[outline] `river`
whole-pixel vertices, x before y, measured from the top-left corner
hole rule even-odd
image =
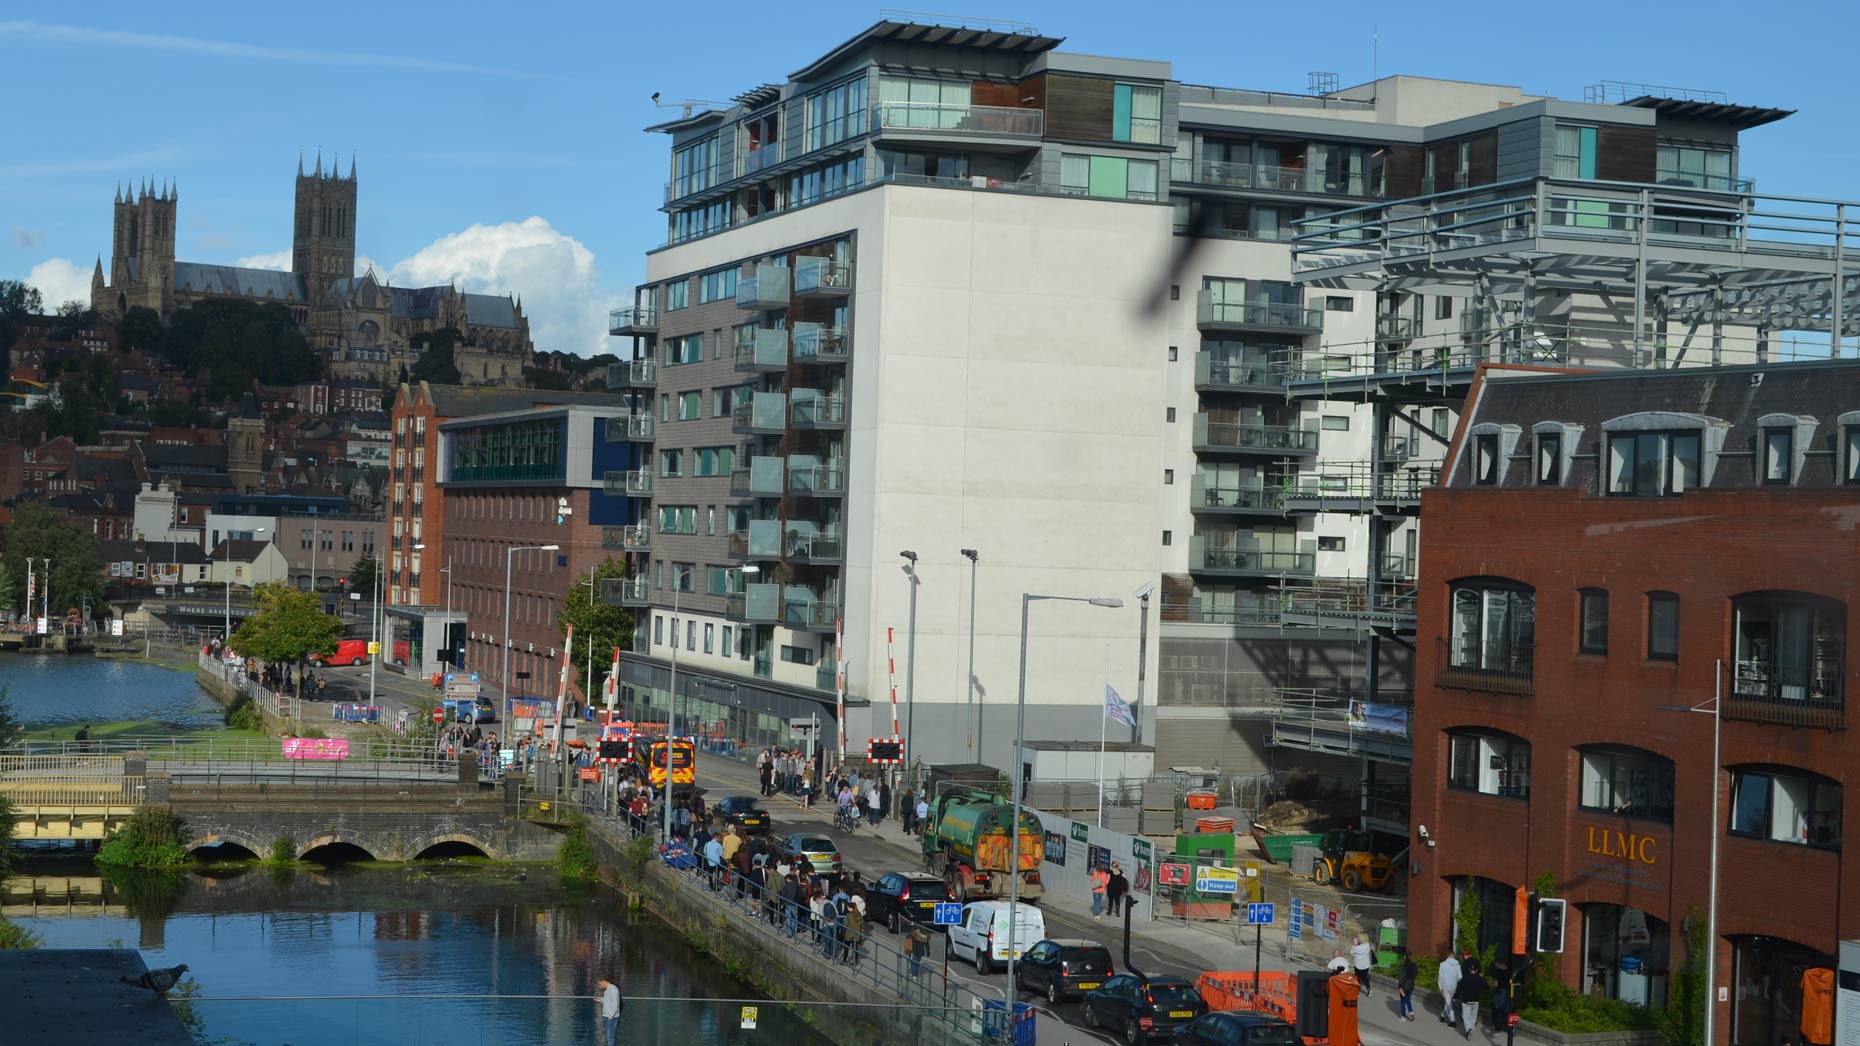
[[[14,713],[29,726],[56,726],[134,720],[150,720],[187,726],[217,726],[221,714],[209,697],[198,688],[193,674],[138,662],[81,655],[0,653],[0,686],[9,687]]]

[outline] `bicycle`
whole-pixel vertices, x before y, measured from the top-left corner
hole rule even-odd
[[[836,808],[834,823],[836,829],[850,834],[856,832],[860,820],[855,812],[851,807],[841,806]]]

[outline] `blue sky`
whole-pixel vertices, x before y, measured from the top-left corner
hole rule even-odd
[[[0,155],[0,277],[35,277],[52,303],[87,293],[91,262],[109,246],[112,194],[117,183],[172,178],[181,188],[178,256],[185,261],[289,264],[292,179],[299,156],[360,157],[359,252],[399,282],[443,282],[522,293],[541,347],[602,352],[604,310],[644,273],[644,251],[662,241],[666,139],[639,130],[665,117],[648,97],[724,99],[761,82],[774,82],[881,17],[879,6],[814,0],[804,4],[458,3],[441,4],[9,3],[0,8],[0,90],[15,112]],[[1019,0],[1011,7],[964,12],[1029,22],[1075,51],[1169,60],[1184,81],[1302,92],[1308,70],[1336,71],[1346,85],[1371,77],[1373,35],[1379,36],[1379,71],[1494,82],[1580,99],[1584,83],[1612,79],[1726,91],[1734,102],[1800,109],[1796,116],[1746,135],[1742,172],[1771,192],[1860,199],[1851,108],[1860,83],[1850,45],[1860,21],[1853,4],[1366,4],[1073,3]]]

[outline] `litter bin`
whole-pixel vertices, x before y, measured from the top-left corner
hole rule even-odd
[[[1035,1046],[1036,1036],[1036,1019],[1034,1007],[1028,1003],[1015,1003],[1012,1033],[1011,1039],[1007,1034],[1005,1005],[1003,1001],[983,1000],[983,1023],[984,1041],[999,1043],[1011,1042],[1015,1046]]]

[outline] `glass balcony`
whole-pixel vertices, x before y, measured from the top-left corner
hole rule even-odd
[[[794,389],[794,397],[789,416],[795,429],[842,429],[846,428],[845,403],[844,397],[825,394],[816,389]]]
[[[1244,484],[1239,483],[1221,484],[1196,476],[1190,483],[1190,508],[1193,513],[1205,515],[1283,515],[1282,492],[1278,487],[1269,487],[1262,483]]]
[[[1215,301],[1212,290],[1205,288],[1199,292],[1197,302],[1197,326],[1204,331],[1252,331],[1316,333],[1323,329],[1323,308],[1290,302],[1244,301],[1237,302]]]
[[[737,404],[732,415],[732,431],[738,434],[770,435],[783,433],[786,429],[787,399],[786,394],[775,392],[754,392],[748,402]]]
[[[788,364],[788,331],[784,329],[764,328],[746,329],[746,336],[740,336],[735,346],[735,370],[740,373],[767,373],[784,371]]]
[[[1717,191],[1749,194],[1754,192],[1754,179],[1734,177],[1724,174],[1711,174],[1700,171],[1684,171],[1667,168],[1656,170],[1655,181],[1660,185],[1687,187]]]
[[[839,615],[839,609],[835,595],[830,592],[822,595],[805,586],[786,586],[781,623],[792,629],[816,632],[831,632],[835,630]]]
[[[1318,451],[1319,431],[1272,425],[1214,421],[1207,412],[1195,415],[1193,438],[1194,449],[1199,453],[1214,454],[1218,453],[1282,455],[1313,455]]]
[[[649,497],[652,493],[652,474],[649,470],[639,469],[622,472],[612,471],[604,473],[603,482],[603,492],[612,496],[639,497]]]
[[[1252,361],[1215,354],[1203,349],[1196,354],[1195,378],[1197,391],[1257,391],[1266,393],[1281,392],[1286,382],[1286,375],[1283,368],[1274,367],[1264,361]]]
[[[733,497],[778,497],[784,492],[784,462],[782,458],[771,456],[756,456],[751,458],[749,467],[734,469],[731,474],[730,492]]]
[[[748,561],[775,560],[782,557],[782,536],[781,521],[776,519],[750,520],[748,528],[731,532],[728,542],[728,554],[734,559]]]
[[[770,264],[757,264],[752,276],[739,279],[737,287],[737,304],[739,308],[759,310],[765,310],[786,308],[790,300],[790,271],[787,267]]]
[[[845,495],[846,481],[844,460],[836,458],[823,461],[815,457],[796,455],[788,459],[788,492],[802,496],[835,497]]]
[[[606,551],[625,551],[622,532],[624,527],[602,527],[601,548]]]
[[[607,384],[609,389],[633,388],[650,389],[656,386],[657,363],[652,360],[634,360],[629,362],[610,364],[608,368]]]
[[[776,624],[781,618],[781,585],[770,582],[745,584],[744,593],[728,595],[725,599],[725,616],[735,622]]]
[[[649,549],[650,545],[651,527],[646,524],[633,524],[622,527],[622,548],[626,551],[643,551]]]
[[[947,105],[893,101],[885,101],[875,107],[874,124],[880,131],[894,133],[929,132],[936,136],[951,135],[999,136],[1039,138],[1044,134],[1044,112],[1039,109],[969,105]]]
[[[797,363],[844,363],[849,359],[850,346],[842,328],[815,323],[799,323],[793,330],[793,357]]]
[[[825,257],[808,256],[799,258],[795,262],[793,291],[796,296],[809,297],[834,297],[843,296],[850,293],[852,281],[852,267]]]
[[[1384,578],[1408,580],[1415,578],[1415,563],[1413,558],[1404,553],[1385,553],[1379,559],[1379,571]]]
[[[657,309],[652,306],[635,305],[611,310],[609,317],[609,335],[620,336],[647,334],[657,333]]]
[[[834,660],[829,657],[820,662],[816,669],[815,688],[821,690],[836,693],[838,689],[837,670]]]
[[[606,579],[602,581],[602,602],[611,605],[619,605],[625,607],[644,607],[649,605],[649,590],[646,576],[622,579]]]
[[[838,565],[844,562],[844,543],[842,534],[837,527],[817,528],[812,522],[791,520],[787,523],[789,530],[786,540],[786,557],[790,563],[820,565]]]
[[[652,442],[655,434],[655,420],[648,414],[636,414],[606,419],[606,437],[609,442],[623,441],[642,442]]]
[[[1266,549],[1211,545],[1204,536],[1191,537],[1189,563],[1191,573],[1210,576],[1251,577],[1310,576],[1315,575],[1315,552]]]

